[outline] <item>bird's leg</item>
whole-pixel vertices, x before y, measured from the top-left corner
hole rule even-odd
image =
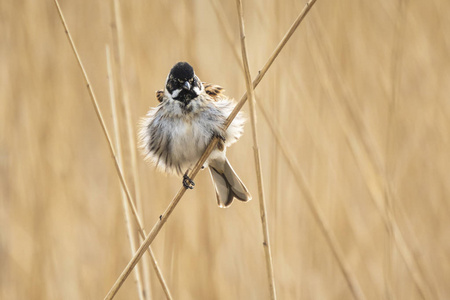
[[[183,176],[183,181],[182,179],[183,186],[187,189],[193,189],[195,185],[194,181],[187,175],[189,171],[189,168]]]

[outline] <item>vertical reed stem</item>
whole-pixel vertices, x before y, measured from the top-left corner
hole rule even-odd
[[[259,201],[261,221],[263,233],[263,244],[266,262],[267,273],[269,284],[269,289],[272,300],[277,300],[272,258],[267,217],[267,212],[264,194],[264,189],[259,147],[257,135],[256,119],[255,98],[249,67],[245,38],[245,30],[243,12],[243,8],[241,0],[237,0],[237,6],[239,18],[238,17],[239,23],[241,42],[242,58],[245,74],[245,78],[247,93],[249,96],[250,115],[252,131],[254,155],[258,188]]]

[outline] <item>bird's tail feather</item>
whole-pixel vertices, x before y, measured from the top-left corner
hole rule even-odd
[[[210,165],[209,169],[215,187],[217,199],[219,207],[226,207],[230,206],[233,201],[233,198],[237,198],[237,199],[245,202],[250,201],[252,197],[243,183],[233,169],[229,163],[227,159],[225,159],[222,172]]]

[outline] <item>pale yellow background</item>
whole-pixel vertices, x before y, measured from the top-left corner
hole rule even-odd
[[[343,260],[368,299],[423,299],[393,237],[389,224],[396,224],[419,272],[418,282],[430,299],[450,299],[450,101],[450,4],[449,0],[379,1],[318,1],[255,91],[258,102],[266,108],[292,155],[293,167],[301,171],[314,204],[320,209],[343,255]],[[83,80],[52,1],[0,1],[0,299],[102,299],[131,257],[125,227],[119,180]],[[268,284],[266,277],[250,126],[246,125],[244,137],[228,151],[228,158],[255,198],[249,204],[235,203],[228,209],[218,209],[208,172],[199,173],[194,190],[187,193],[152,245],[174,299],[269,299]],[[236,3],[224,0],[222,11],[232,35],[229,41],[209,1],[121,1],[125,85],[129,96],[133,131],[150,106],[156,106],[155,91],[163,88],[168,71],[176,61],[189,60],[202,80],[225,86],[227,94],[239,100],[245,89],[244,75],[234,52],[240,53]],[[298,183],[259,108],[258,126],[278,299],[352,299],[350,290]],[[111,134],[112,120],[107,81],[105,45],[111,45],[111,1],[60,1]],[[244,1],[249,59],[254,78],[306,2],[254,0]],[[146,231],[150,230],[180,186],[180,178],[159,174],[138,155],[139,179]],[[117,299],[138,299],[133,275],[117,294]],[[134,196],[135,191],[130,174],[130,149],[124,142],[125,170]],[[154,299],[165,298],[152,271],[150,296]]]

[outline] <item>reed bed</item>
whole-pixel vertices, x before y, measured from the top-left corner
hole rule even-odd
[[[448,36],[450,2],[442,0],[375,3],[371,1],[318,1],[286,44],[262,80],[259,72],[307,1],[252,1],[243,0],[247,50],[251,77],[259,80],[255,89],[258,137],[277,297],[281,299],[407,299],[446,299],[450,297],[449,180],[450,85],[450,40]],[[79,69],[52,1],[40,2],[28,0],[0,2],[0,165],[0,299],[102,299],[131,258],[121,199],[123,182],[129,183],[128,199],[138,200],[135,211],[149,233],[180,188],[180,178],[163,175],[132,154],[137,123],[150,106],[157,105],[154,92],[162,88],[169,69],[177,60],[191,61],[201,79],[225,87],[227,94],[238,99],[246,90],[241,59],[239,25],[235,1],[103,2],[59,0],[103,118],[105,128],[113,133],[114,119],[120,120],[123,169],[115,165]],[[186,193],[152,243],[153,251],[173,299],[270,299],[258,201],[235,203],[228,209],[218,209],[208,173],[198,172],[195,189]],[[254,196],[259,194],[252,155],[253,140],[250,118],[243,138],[227,151],[229,160]],[[141,286],[138,290],[134,279],[125,281],[114,299],[139,299],[138,292],[144,285],[150,300],[167,297],[152,267],[145,277],[140,263]],[[117,79],[115,91],[118,102],[119,117],[114,118],[110,102],[105,45],[111,46]],[[120,3],[120,32],[112,35],[113,3]],[[117,178],[117,170],[123,170],[123,180]]]

